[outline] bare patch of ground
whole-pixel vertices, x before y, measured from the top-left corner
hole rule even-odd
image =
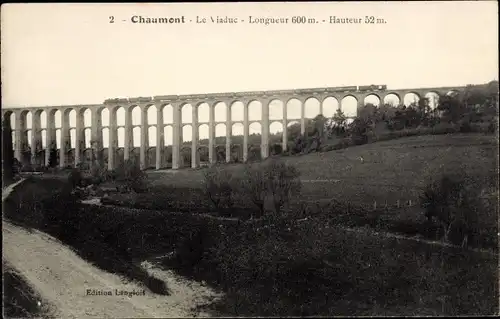
[[[64,318],[103,317],[121,318],[126,317],[185,317],[207,315],[203,313],[199,314],[193,313],[193,308],[217,296],[213,291],[196,283],[191,283],[186,280],[181,280],[171,272],[161,272],[149,263],[145,264],[149,272],[158,273],[172,288],[170,296],[165,296],[154,294],[147,289],[131,282],[127,282],[119,276],[102,271],[84,261],[71,250],[49,235],[36,231],[30,232],[4,221],[3,225],[4,243],[4,258],[9,261],[14,269],[27,280],[42,297],[55,307],[56,316]],[[131,296],[120,295],[118,291],[135,291],[145,295]],[[93,292],[108,292],[112,295],[93,295]]]

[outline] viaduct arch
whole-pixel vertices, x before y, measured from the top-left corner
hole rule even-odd
[[[2,108],[2,119],[10,122],[13,129],[13,143],[15,158],[24,163],[28,161],[36,165],[48,163],[51,148],[56,148],[59,155],[59,166],[77,165],[84,162],[90,151],[92,158],[103,164],[106,160],[108,169],[114,169],[118,162],[131,158],[138,149],[141,169],[148,168],[148,154],[154,153],[155,170],[163,168],[167,157],[171,154],[172,169],[179,169],[181,165],[181,151],[183,147],[183,127],[189,125],[192,131],[191,150],[191,168],[200,167],[199,152],[204,147],[208,147],[208,159],[211,164],[217,162],[215,131],[218,124],[225,124],[225,149],[226,163],[231,160],[233,125],[243,125],[243,142],[241,146],[244,162],[248,159],[250,124],[259,123],[261,128],[260,154],[263,159],[269,157],[269,145],[270,123],[282,122],[282,149],[287,150],[288,127],[293,123],[300,123],[301,133],[305,133],[306,115],[305,102],[312,98],[319,101],[319,114],[323,114],[323,101],[334,98],[342,110],[342,100],[347,97],[356,99],[357,109],[364,106],[366,97],[376,96],[382,104],[390,96],[396,96],[402,104],[407,94],[414,94],[419,98],[427,97],[430,93],[440,96],[462,91],[467,87],[442,87],[392,90],[382,86],[361,87],[351,86],[287,90],[175,95],[107,99],[101,104]],[[269,117],[270,103],[274,101],[282,102],[282,117],[278,120]],[[288,101],[300,101],[300,116],[287,116]],[[249,106],[257,101],[260,105],[260,120],[249,119]],[[199,145],[200,127],[208,125],[208,145]],[[185,105],[191,105],[191,123],[183,123],[182,110]],[[243,119],[235,119],[231,116],[232,108],[236,104],[243,107]],[[225,120],[216,119],[215,112],[216,104],[219,111],[221,104],[225,106]],[[208,119],[200,122],[198,108],[208,107]],[[149,146],[149,132],[156,132],[154,148]],[[140,146],[134,145],[134,130],[140,133]],[[166,146],[166,131],[171,132],[171,146]],[[148,124],[148,114],[156,114],[156,121]],[[109,113],[109,121],[102,123],[102,113]],[[70,113],[76,114],[73,128],[70,124]],[[118,131],[124,132],[124,140],[119,143]],[[42,113],[46,122],[42,128],[41,121]],[[171,112],[171,118],[166,119],[168,114],[167,110]],[[252,105],[252,113],[256,109]],[[105,129],[107,136],[103,137]]]

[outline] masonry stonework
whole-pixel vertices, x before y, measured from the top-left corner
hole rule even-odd
[[[387,95],[396,95],[402,103],[405,94],[414,93],[420,98],[431,92],[443,96],[452,91],[462,91],[466,87],[445,87],[410,89],[361,91],[357,89],[343,90],[339,88],[319,88],[291,90],[244,92],[200,94],[108,99],[101,104],[33,107],[19,108],[2,108],[3,120],[10,120],[10,115],[15,114],[14,156],[24,164],[27,157],[32,164],[48,163],[51,148],[56,144],[56,131],[59,131],[59,163],[61,167],[77,165],[83,162],[87,155],[85,129],[91,129],[90,150],[95,163],[103,165],[104,145],[102,130],[106,128],[110,131],[107,152],[107,166],[110,170],[116,167],[119,155],[118,138],[118,129],[124,128],[123,160],[130,159],[135,149],[132,142],[134,128],[139,126],[141,134],[139,156],[141,169],[147,168],[149,144],[149,127],[156,126],[156,144],[154,160],[156,170],[162,168],[166,152],[164,127],[172,126],[172,169],[179,169],[181,165],[181,151],[183,126],[181,112],[183,106],[189,103],[192,107],[192,122],[191,163],[192,168],[200,167],[199,152],[201,147],[198,140],[200,126],[208,123],[208,157],[211,164],[215,163],[217,159],[215,151],[215,128],[218,123],[226,124],[226,162],[231,161],[231,140],[233,123],[243,124],[243,138],[242,153],[243,161],[248,160],[248,148],[249,126],[253,121],[261,124],[261,137],[260,150],[262,158],[269,157],[269,105],[274,99],[283,102],[283,116],[281,121],[283,128],[282,149],[287,150],[288,123],[295,121],[301,124],[301,134],[305,133],[305,101],[312,97],[320,101],[320,115],[324,99],[333,97],[340,103],[345,97],[352,96],[358,101],[357,108],[363,107],[366,96],[376,95],[382,103]],[[287,104],[292,98],[301,102],[301,117],[296,119],[287,118]],[[262,107],[261,120],[257,121],[249,120],[248,106],[252,101],[259,101]],[[233,102],[242,102],[244,106],[243,121],[233,121],[231,115]],[[222,101],[226,106],[226,121],[215,121],[215,105]],[[198,116],[198,107],[203,103],[209,104],[209,122],[200,122]],[[169,104],[173,110],[173,123],[164,123],[163,110]],[[152,106],[156,107],[156,125],[148,123],[147,109]],[[141,123],[132,126],[132,111],[137,106],[141,111]],[[125,125],[117,125],[117,111],[120,107],[125,110]],[[83,117],[86,109],[91,111],[91,127],[85,127]],[[109,113],[109,125],[103,126],[101,114],[105,108]],[[74,110],[76,114],[75,127],[70,128],[69,113]],[[55,127],[55,115],[58,110],[61,115],[61,127]],[[42,129],[40,116],[45,110],[46,116],[46,127]],[[70,129],[75,131],[76,145],[71,145]],[[31,128],[27,127],[27,113],[31,113]],[[42,147],[42,133],[45,129],[45,148]],[[28,142],[27,131],[31,131],[31,147]],[[23,155],[29,151],[29,156]]]

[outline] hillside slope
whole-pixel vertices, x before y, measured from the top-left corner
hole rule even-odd
[[[306,193],[317,198],[333,197],[355,201],[373,202],[373,200],[394,202],[398,199],[417,199],[426,183],[444,173],[464,172],[481,178],[485,185],[495,182],[498,175],[498,140],[493,136],[487,136],[479,134],[457,134],[453,135],[438,135],[418,136],[357,146],[341,150],[286,158],[287,162],[295,164],[300,171],[304,180],[317,180],[317,183],[310,183],[305,188]]]
[[[498,140],[496,136],[477,134],[451,134],[449,135],[430,135],[409,137],[346,148],[341,150],[297,156],[278,157],[296,165],[300,172],[304,183],[303,194],[310,199],[329,199],[346,200],[358,203],[388,202],[393,204],[398,200],[417,200],[425,184],[442,173],[463,171],[482,178],[485,184],[494,182],[498,173]],[[186,169],[175,171],[153,171],[148,174],[153,185],[168,185],[180,187],[201,187],[204,169],[194,170]],[[244,164],[231,164],[226,166],[236,174],[241,173]]]

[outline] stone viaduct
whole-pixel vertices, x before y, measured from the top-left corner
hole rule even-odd
[[[7,121],[15,120],[13,145],[15,157],[22,162],[26,162],[25,152],[30,154],[28,161],[35,165],[48,164],[51,149],[58,148],[59,166],[76,165],[84,160],[85,146],[85,129],[91,129],[91,150],[97,154],[104,153],[102,129],[109,129],[109,142],[107,150],[107,169],[115,169],[118,157],[124,160],[131,158],[133,129],[139,126],[141,140],[139,154],[141,168],[146,168],[148,152],[149,127],[156,126],[155,169],[165,167],[162,158],[165,147],[164,128],[169,124],[172,128],[172,169],[179,169],[180,163],[183,125],[192,125],[191,156],[191,167],[195,168],[199,166],[199,147],[198,130],[201,125],[208,124],[208,156],[210,164],[215,162],[215,126],[219,123],[226,124],[226,162],[230,161],[232,125],[240,122],[243,126],[243,162],[248,159],[248,147],[249,127],[253,121],[261,124],[261,136],[260,151],[262,159],[269,156],[269,105],[272,100],[282,101],[282,143],[283,150],[287,150],[287,126],[291,121],[300,123],[302,133],[305,133],[305,101],[312,98],[320,102],[319,114],[323,114],[323,101],[330,97],[337,100],[338,107],[342,109],[342,100],[347,97],[355,98],[358,109],[364,105],[367,96],[376,96],[380,102],[386,102],[387,96],[394,95],[402,103],[405,96],[411,92],[421,99],[430,93],[439,96],[461,91],[466,87],[444,87],[390,90],[384,86],[362,86],[317,88],[290,90],[222,93],[125,98],[108,99],[101,104],[2,108],[2,120]],[[288,118],[287,113],[287,105],[293,98],[301,102],[301,118]],[[260,121],[249,120],[249,104],[254,101],[259,101],[262,108]],[[243,121],[232,121],[231,116],[231,106],[238,101],[243,103]],[[226,120],[222,122],[215,121],[215,105],[222,102],[226,105]],[[197,109],[203,103],[209,104],[209,121],[199,121]],[[181,117],[182,107],[188,104],[192,106],[192,123],[183,123]],[[163,108],[171,105],[173,116],[173,123],[164,123]],[[156,106],[156,124],[148,124],[147,109]],[[141,114],[141,122],[133,125],[131,109],[139,107]],[[125,110],[125,125],[117,125],[117,111],[120,107]],[[91,127],[84,125],[83,114],[87,109],[91,111]],[[123,148],[118,147],[118,129],[124,130],[125,139]],[[109,114],[109,125],[102,125],[101,112],[106,109]],[[69,113],[76,110],[76,124],[74,128],[70,128]],[[74,129],[76,136],[76,145],[70,144],[70,129]],[[61,115],[60,127],[56,127],[55,114],[59,111]],[[45,111],[46,127],[42,129],[40,117]],[[27,113],[31,113],[31,128],[27,127]],[[56,142],[56,130],[60,131],[58,144]],[[31,130],[31,139],[29,142],[27,132]],[[45,131],[45,141],[42,141],[42,131]],[[102,156],[96,156],[97,160],[102,162]],[[70,163],[70,153],[74,154]]]

